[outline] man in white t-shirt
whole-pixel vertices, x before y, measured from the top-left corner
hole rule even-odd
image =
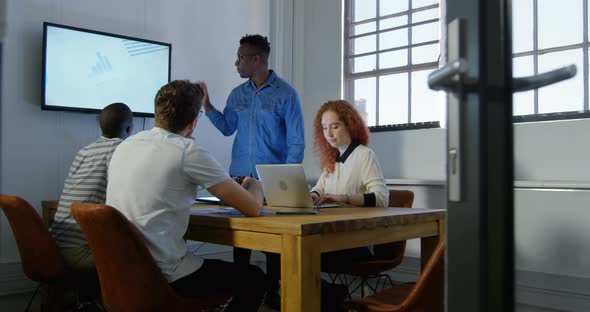
[[[199,116],[204,93],[198,84],[183,80],[171,82],[161,88],[155,97],[155,127],[132,136],[118,146],[112,157],[108,172],[107,203],[119,210],[133,223],[144,236],[147,246],[164,276],[179,295],[198,298],[221,292],[232,292],[233,299],[225,311],[257,311],[266,289],[265,274],[257,267],[201,258],[188,253],[183,236],[187,229],[190,215],[190,209],[195,200],[198,186],[204,188],[230,206],[234,207],[247,216],[259,216],[263,202],[263,196],[260,184],[256,179],[246,178],[241,186],[235,182],[207,150],[197,145],[192,135]]]

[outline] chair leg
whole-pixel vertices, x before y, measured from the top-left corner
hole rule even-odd
[[[365,298],[365,286],[367,283],[366,277],[362,276],[361,279],[361,297]]]
[[[385,274],[387,282],[388,281],[390,285],[390,287],[394,287],[394,284],[391,278],[388,274]],[[385,285],[384,283],[384,287],[385,289]]]
[[[335,283],[337,279],[339,279],[341,274],[336,274],[338,273],[332,274],[334,273],[328,273],[328,275],[330,279],[330,283],[334,284]]]
[[[348,299],[351,300],[353,295],[359,288],[363,286],[363,282],[359,276],[353,275],[349,280],[349,276],[345,274],[328,273],[328,275],[332,284],[338,283],[339,284],[343,284],[346,288],[347,293],[346,294]],[[359,283],[355,288],[355,283],[358,279]]]
[[[351,291],[351,289],[355,281],[357,280],[356,277],[353,277],[350,281],[350,283],[346,285],[347,287],[347,296],[349,300],[352,300],[352,295],[356,290],[358,288],[353,288]]]
[[[376,275],[363,276],[365,285],[369,287],[372,293],[368,295],[370,295],[375,294],[387,288],[388,283],[390,287],[394,287],[394,285],[393,281],[389,275],[387,274],[374,274]],[[375,280],[375,285],[373,286],[369,281],[371,280]]]
[[[33,301],[38,291],[41,286],[41,284],[38,284],[37,287],[36,287],[34,292],[29,301],[25,310],[25,312],[28,312]]]
[[[373,294],[375,294],[381,291],[386,288],[387,280],[388,276],[386,275],[378,274],[374,276],[369,277],[372,279],[376,279],[375,287],[370,287]]]

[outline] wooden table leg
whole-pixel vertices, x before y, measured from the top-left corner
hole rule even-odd
[[[281,266],[281,311],[286,312],[319,312],[321,300],[320,287],[320,235],[300,236],[286,235],[285,233],[282,237]]]
[[[438,236],[422,237],[421,240],[421,268],[423,270],[435,249],[442,237],[446,236],[446,224],[445,220],[438,220]]]

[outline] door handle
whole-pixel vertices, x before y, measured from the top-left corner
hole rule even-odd
[[[441,68],[430,73],[428,77],[428,84],[431,89],[435,90],[448,92],[448,108],[447,112],[448,124],[448,154],[447,169],[449,189],[448,197],[450,201],[461,201],[461,173],[462,161],[461,122],[459,117],[463,108],[464,97],[466,92],[476,92],[478,82],[476,78],[466,76],[469,67],[467,61],[462,58],[457,58]],[[516,78],[512,78],[512,92],[521,92],[539,88],[572,78],[576,75],[577,70],[575,65],[570,65],[535,76]],[[453,28],[459,27],[453,24]]]
[[[463,200],[462,191],[462,169],[463,165],[462,152],[463,140],[461,115],[464,109],[465,93],[478,92],[478,77],[468,77],[469,63],[465,60],[466,50],[464,42],[465,22],[460,18],[449,22],[447,29],[447,46],[448,56],[451,61],[441,68],[430,73],[427,79],[429,87],[434,90],[447,92],[447,157],[447,184],[449,201],[459,202]],[[535,76],[517,78],[513,78],[511,82],[511,92],[519,92],[539,88],[574,77],[577,71],[575,65],[570,65]]]
[[[443,91],[447,91],[454,92],[458,88],[458,84],[463,83],[459,80],[461,80],[462,76],[466,73],[468,68],[468,64],[466,60],[460,58],[456,60],[448,63],[440,69],[434,71],[429,74],[427,79],[429,87],[434,90]]]
[[[468,68],[468,64],[466,60],[462,59],[458,59],[447,64],[441,68],[430,73],[428,77],[428,84],[431,89],[440,91],[453,92],[457,92],[460,90],[467,91],[474,88],[476,83],[475,79],[464,76]],[[576,75],[577,71],[576,65],[571,64],[539,75],[519,78],[513,78],[512,83],[512,92],[521,92],[544,87],[562,81],[572,78]]]
[[[512,83],[512,88],[513,92],[519,92],[526,91],[543,87],[562,81],[569,79],[575,76],[577,72],[576,65],[570,65],[564,67],[553,70],[539,75],[519,78],[513,78]]]
[[[459,93],[457,96],[461,98],[464,92],[474,91],[477,86],[477,79],[466,76],[468,69],[468,63],[464,58],[459,58],[448,63],[441,68],[432,72],[428,76],[427,81],[430,88],[434,90],[448,92]]]

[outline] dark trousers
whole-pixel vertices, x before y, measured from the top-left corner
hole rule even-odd
[[[210,259],[205,259],[201,268],[190,274],[169,284],[180,296],[197,298],[204,297],[223,292],[228,292],[232,294],[233,298],[228,307],[224,310],[227,312],[239,311],[250,312],[248,311],[257,312],[261,303],[266,290],[266,280],[263,271],[258,267],[251,265],[238,265],[233,263]]]
[[[266,258],[266,266],[267,284],[269,292],[278,291],[279,287],[280,273],[280,254],[265,252]],[[251,256],[251,250],[242,248],[235,247],[233,250],[233,257],[234,263],[242,265],[249,264]]]

